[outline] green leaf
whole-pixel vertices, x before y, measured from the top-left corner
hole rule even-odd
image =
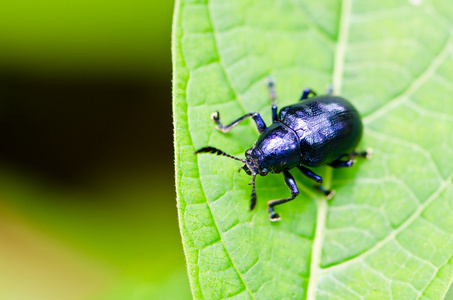
[[[196,299],[234,298],[239,299],[358,299],[363,298],[386,299],[439,299],[445,294],[453,278],[453,81],[453,21],[453,4],[450,0],[358,1],[347,0],[285,1],[255,0],[209,1],[181,0],[176,3],[173,34],[175,155],[179,219],[192,291]],[[321,92],[332,83],[336,92],[349,99],[362,114],[365,127],[361,148],[374,148],[372,160],[358,162],[353,168],[344,170],[325,168],[316,170],[337,193],[329,202],[315,191],[312,183],[293,170],[301,193],[293,202],[276,207],[282,218],[280,222],[270,223],[266,210],[266,201],[286,197],[290,194],[280,174],[257,178],[258,205],[253,212],[249,212],[250,176],[237,172],[240,163],[224,157],[193,154],[196,149],[209,145],[219,148],[230,154],[242,157],[258,137],[253,122],[248,121],[226,134],[217,131],[208,117],[217,109],[226,123],[248,112],[257,111],[270,122],[270,103],[265,82],[268,75],[275,77],[279,107],[295,103],[305,86]]]

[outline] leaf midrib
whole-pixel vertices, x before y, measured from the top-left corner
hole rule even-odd
[[[326,217],[328,209],[327,198],[322,198],[316,201],[317,207],[316,229],[313,243],[311,259],[310,260],[310,271],[309,282],[307,292],[307,300],[316,299],[317,281],[318,281],[324,237],[326,226]],[[344,62],[348,37],[349,21],[351,10],[352,0],[344,0],[342,3],[339,23],[337,47],[335,51],[333,75],[332,82],[335,94],[341,94],[343,71],[344,73]],[[329,189],[331,184],[332,168],[327,168],[324,184]]]
[[[450,184],[453,179],[453,172],[446,179],[442,181],[440,185],[417,209],[403,224],[393,231],[373,247],[355,257],[333,266],[325,268],[321,268],[319,264],[316,265],[316,270],[313,277],[310,271],[310,283],[307,295],[307,299],[315,299],[316,283],[318,276],[327,274],[352,264],[375,252],[381,248],[388,242],[410,225]],[[362,119],[364,124],[368,124],[380,117],[400,104],[409,102],[408,96],[412,94],[432,76],[450,54],[453,47],[453,32],[451,32],[449,38],[441,50],[427,67],[405,90],[378,109],[372,112]],[[344,60],[345,48],[347,40],[347,26],[345,30],[341,30],[348,24],[343,22],[344,12],[344,7],[351,4],[351,0],[343,1],[341,18],[340,19],[340,32],[337,51],[335,57],[334,77],[333,82],[337,92],[341,91],[341,86]],[[429,158],[434,164],[439,175],[440,171],[431,156]],[[346,40],[342,39],[341,32],[345,32],[343,36]],[[322,206],[321,209],[327,209],[327,207]],[[314,255],[319,255],[322,253],[314,253]],[[350,9],[345,14],[349,15]],[[318,215],[320,207],[318,204]],[[319,224],[317,221],[316,225],[318,228]],[[314,289],[310,289],[311,285]],[[315,242],[317,237],[315,235]]]
[[[450,54],[453,47],[453,32],[450,36],[445,45],[423,72],[403,91],[399,95],[388,102],[380,108],[363,118],[364,124],[369,124],[378,118],[394,108],[398,105],[404,103],[409,102],[408,97],[412,94],[432,76]],[[452,179],[453,173],[442,182],[443,176],[442,177],[438,166],[430,154],[426,158],[432,162],[441,182],[439,188],[421,205],[418,208],[402,225],[393,231],[373,247],[352,258],[338,264],[325,268],[319,268],[319,274],[325,274],[344,267],[367,256],[380,248],[405,228],[438,196],[448,185]],[[415,144],[412,146],[417,146],[418,150],[423,152],[426,156],[426,150]]]

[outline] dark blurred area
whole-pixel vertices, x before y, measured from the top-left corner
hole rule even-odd
[[[0,299],[191,299],[178,228],[174,184],[171,103],[171,62],[170,43],[173,2],[135,0],[127,2],[97,0],[67,1],[45,0],[41,2],[20,0],[3,4],[0,13],[0,133],[0,251]]]
[[[116,78],[103,77],[93,78],[70,78],[62,76],[31,76],[27,74],[9,73],[0,77],[2,88],[0,110],[0,135],[4,141],[0,147],[0,159],[4,162],[29,169],[62,184],[71,185],[85,183],[87,174],[111,164],[119,164],[115,169],[127,165],[147,165],[157,173],[173,170],[172,126],[171,119],[171,75],[169,64],[168,69],[163,70],[160,77]]]
[[[32,77],[25,74],[10,74],[3,75],[0,80],[3,86],[2,101],[0,115],[0,134],[3,140],[0,150],[0,158],[6,162],[28,168],[63,184],[71,184],[84,180],[86,174],[101,164],[107,164],[116,159],[125,160],[144,160],[149,164],[154,155],[161,155],[160,151],[153,150],[152,142],[148,135],[153,129],[153,122],[160,124],[161,130],[155,132],[161,141],[164,152],[171,154],[171,124],[169,118],[170,113],[168,101],[163,101],[168,95],[168,83],[147,82],[144,78],[137,80],[100,78],[76,80],[62,77]],[[153,105],[155,110],[161,112],[153,119]],[[171,161],[171,155],[167,155],[167,161]],[[150,90],[155,89],[155,96]],[[169,80],[168,73],[164,78]]]

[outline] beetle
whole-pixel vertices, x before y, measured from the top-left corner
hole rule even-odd
[[[292,200],[298,196],[299,192],[295,181],[289,170],[293,168],[298,168],[302,174],[318,183],[317,187],[329,200],[334,194],[334,190],[327,190],[322,185],[323,179],[307,167],[316,168],[327,164],[334,168],[351,167],[355,162],[354,157],[371,158],[371,149],[358,153],[356,149],[362,137],[363,127],[359,113],[351,103],[342,97],[332,95],[332,89],[325,95],[318,96],[313,90],[307,88],[303,90],[299,103],[283,107],[277,114],[275,85],[273,79],[269,76],[268,81],[269,96],[272,101],[272,123],[268,128],[258,112],[251,112],[226,125],[221,124],[218,110],[212,114],[211,119],[217,124],[216,128],[225,134],[245,119],[251,117],[255,122],[260,135],[252,147],[245,152],[245,159],[241,159],[228,154],[214,147],[205,147],[198,150],[194,154],[207,153],[222,155],[245,163],[242,168],[247,174],[252,176],[252,180],[249,184],[252,188],[250,211],[254,209],[257,199],[255,185],[256,175],[266,176],[269,172],[275,174],[283,173],[285,182],[291,193],[291,197],[269,201],[267,207],[270,221],[280,221],[280,216],[275,212],[274,207]]]

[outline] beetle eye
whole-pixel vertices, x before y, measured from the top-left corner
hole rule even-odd
[[[247,151],[246,149],[245,155],[249,156],[251,154],[252,150],[253,149],[248,149]]]

